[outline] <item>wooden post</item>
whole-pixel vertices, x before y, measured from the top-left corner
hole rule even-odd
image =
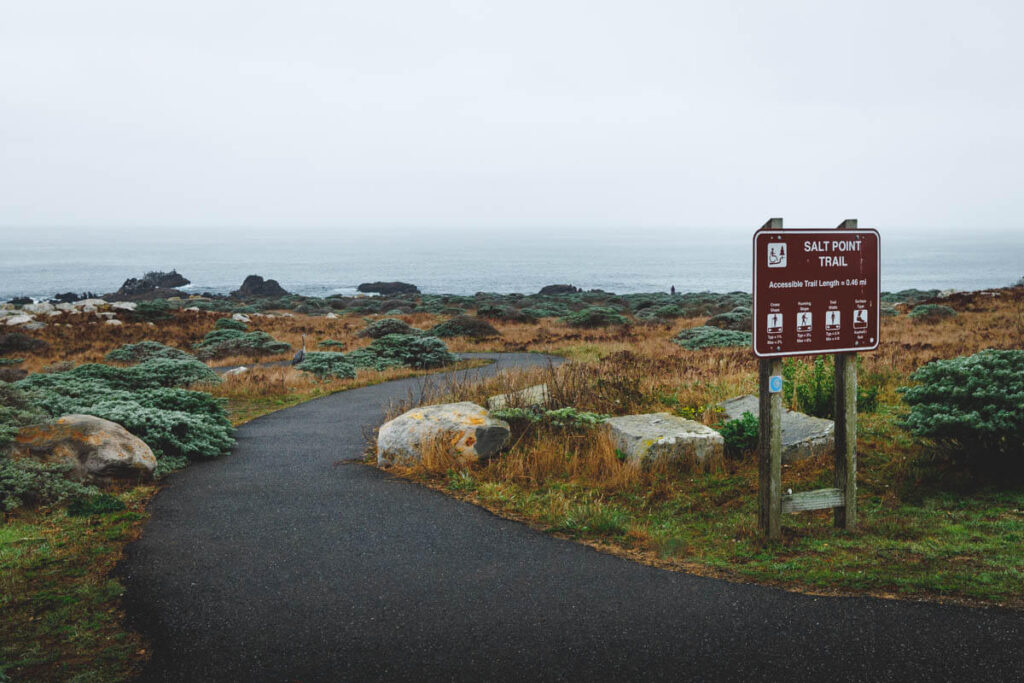
[[[836,353],[834,357],[835,415],[835,437],[834,482],[835,488],[843,492],[843,506],[834,508],[834,527],[855,530],[857,521],[856,492],[857,390],[857,353]],[[838,229],[857,229],[857,219],[848,219],[839,225]]]
[[[759,362],[759,429],[759,527],[764,537],[769,540],[777,540],[781,538],[781,432],[782,394],[769,392],[769,380],[774,375],[781,375],[782,364],[780,358],[762,358]],[[782,230],[782,218],[772,218],[763,226],[761,230]]]

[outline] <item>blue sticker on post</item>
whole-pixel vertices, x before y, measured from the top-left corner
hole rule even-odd
[[[774,375],[776,376],[770,376],[768,384],[769,392],[772,393],[778,393],[782,391],[783,387],[783,380],[782,376]]]

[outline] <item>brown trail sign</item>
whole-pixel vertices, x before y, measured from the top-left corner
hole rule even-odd
[[[852,531],[856,525],[856,352],[876,349],[879,342],[879,234],[873,230],[858,230],[856,219],[848,219],[833,230],[782,230],[782,218],[771,218],[753,237],[753,284],[754,352],[760,359],[760,489],[759,526],[768,540],[781,538],[781,513],[833,508],[835,525]],[[781,356],[828,353],[835,354],[835,488],[781,496],[781,430],[782,396]]]

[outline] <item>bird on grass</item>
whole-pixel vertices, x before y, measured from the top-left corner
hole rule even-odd
[[[305,359],[306,349],[306,336],[304,333],[302,336],[302,348],[296,353],[291,362],[292,367],[301,363]]]

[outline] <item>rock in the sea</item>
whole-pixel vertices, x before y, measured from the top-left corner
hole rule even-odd
[[[701,464],[721,459],[724,455],[724,439],[718,432],[700,423],[665,413],[655,413],[615,417],[607,420],[615,447],[631,462],[641,465],[661,461],[688,464]]]
[[[546,405],[550,399],[548,388],[546,384],[541,384],[528,387],[519,391],[488,397],[488,410],[501,410],[509,407],[522,408]]]
[[[782,463],[790,463],[823,454],[830,454],[834,452],[834,421],[811,416],[784,408],[781,420]],[[746,395],[725,401],[719,404],[728,419],[739,419],[745,412],[749,412],[755,416],[759,416],[759,398],[753,395]]]
[[[570,284],[555,284],[542,287],[538,294],[545,295],[557,295],[578,293],[582,291],[582,290]]]
[[[239,289],[230,293],[233,298],[271,298],[285,296],[289,293],[275,280],[271,279],[266,280],[258,275],[249,275],[245,279]]]
[[[191,284],[188,280],[173,270],[169,272],[148,272],[141,278],[130,278],[126,280],[118,291],[106,296],[113,300],[142,300],[160,298],[167,298],[183,295],[175,288]]]
[[[29,458],[48,463],[71,463],[68,478],[88,484],[107,484],[119,481],[142,481],[152,479],[157,462],[149,446],[116,423],[89,415],[67,415],[50,424],[34,425],[22,428],[16,436],[11,449],[11,458]]]
[[[487,409],[470,402],[455,403],[419,407],[405,413],[381,426],[378,433],[377,444],[378,465],[387,466],[394,464],[412,464],[420,461],[423,449],[435,439],[442,439],[460,462],[466,463],[489,459],[497,453],[507,442],[510,432],[508,423],[489,416]]]
[[[383,282],[379,281],[370,283],[362,283],[358,285],[357,291],[365,293],[375,293],[383,295],[406,294],[414,294],[419,293],[419,289],[414,285],[407,283],[397,281],[391,282]]]

